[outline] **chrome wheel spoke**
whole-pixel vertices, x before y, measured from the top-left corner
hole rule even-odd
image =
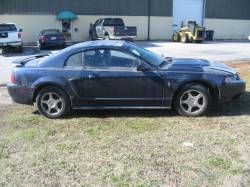
[[[52,109],[51,108],[49,105],[46,111],[48,114],[50,113]]]
[[[186,100],[182,100],[181,103],[182,104],[187,104],[188,106],[189,100],[187,98]]]
[[[47,93],[42,96],[41,102],[41,106],[43,110],[43,111],[50,115],[56,115],[60,113],[63,109],[64,105],[63,107],[63,101],[61,97],[56,93],[50,92],[51,93]]]
[[[188,107],[187,112],[191,113],[193,108],[192,106],[188,105]]]
[[[57,112],[58,113],[62,110],[57,106],[54,108]]]
[[[197,113],[203,110],[205,106],[205,97],[200,91],[194,90],[189,90],[185,92],[184,92],[181,97],[180,100],[181,109],[190,114],[195,113]]]
[[[199,94],[195,97],[197,102],[200,101],[198,100],[202,98],[205,97],[201,94]]]

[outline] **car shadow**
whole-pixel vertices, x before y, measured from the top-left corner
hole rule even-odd
[[[175,110],[131,110],[125,109],[127,110],[74,110],[67,116],[63,119],[82,118],[84,117],[89,118],[105,118],[112,117],[116,118],[129,117],[153,118],[158,117],[175,117],[179,116]],[[250,92],[247,92],[241,96],[241,98],[232,101],[227,104],[221,105],[215,106],[217,107],[212,107],[209,113],[204,117],[214,117],[237,116],[250,115]],[[34,111],[33,114],[40,115],[38,111]]]
[[[225,104],[217,106],[218,107],[213,107],[208,115],[208,117],[212,117],[227,116],[235,116],[250,115],[250,92],[245,92],[241,97]]]
[[[122,110],[112,110],[108,109],[110,110],[74,110],[66,117],[64,118],[68,119],[75,118],[80,118],[84,117],[89,118],[105,118],[112,117],[116,118],[129,117],[151,118],[156,117],[176,117],[178,114],[173,110],[129,110],[130,109]]]

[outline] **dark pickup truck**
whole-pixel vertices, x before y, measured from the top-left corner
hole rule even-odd
[[[101,18],[103,19],[98,19],[94,24],[90,24],[90,28],[89,35],[91,40],[101,39],[114,40],[133,40],[136,38],[137,34],[137,28],[135,27],[128,27],[126,26],[121,18]]]

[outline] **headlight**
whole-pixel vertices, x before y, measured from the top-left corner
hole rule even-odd
[[[234,76],[229,76],[225,78],[224,82],[227,83],[234,82],[240,79],[238,75],[236,74],[232,75]]]

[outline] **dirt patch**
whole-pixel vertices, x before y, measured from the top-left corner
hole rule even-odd
[[[0,86],[0,111],[5,109],[5,108],[4,106],[12,104],[13,102],[10,97],[6,88],[1,88]]]
[[[242,74],[244,73],[248,73],[250,70],[250,61],[246,61],[242,62],[241,61],[237,62],[227,62],[226,64],[231,67],[235,69]]]

